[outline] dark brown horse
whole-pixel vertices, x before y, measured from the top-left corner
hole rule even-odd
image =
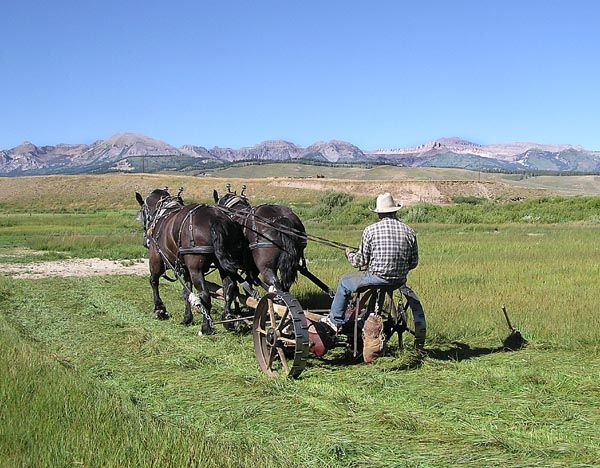
[[[143,223],[145,244],[149,249],[150,283],[153,289],[155,313],[157,319],[168,319],[169,315],[159,293],[159,280],[169,268],[184,281],[185,314],[182,324],[189,325],[193,323],[193,317],[190,301],[190,295],[195,287],[199,294],[200,305],[205,311],[201,332],[210,333],[214,332],[210,316],[211,300],[209,286],[217,286],[205,280],[205,275],[213,264],[218,268],[223,284],[225,304],[224,316],[229,319],[231,304],[235,297],[234,290],[238,269],[245,270],[244,259],[247,254],[248,244],[239,225],[213,206],[197,204],[184,205],[180,196],[171,196],[167,190],[157,188],[145,199],[136,191],[136,198],[141,207],[140,218]]]
[[[267,287],[272,286],[278,290],[288,291],[295,280],[300,266],[300,262],[304,260],[304,250],[306,246],[305,228],[298,216],[289,208],[281,205],[265,204],[252,207],[242,191],[240,195],[230,191],[221,197],[215,189],[213,195],[216,204],[225,212],[230,213],[231,217],[243,227],[243,232],[249,244],[251,250],[254,263]]]

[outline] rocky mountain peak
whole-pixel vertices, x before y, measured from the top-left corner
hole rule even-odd
[[[35,145],[29,141],[25,141],[19,145],[11,150],[16,154],[35,154],[39,152],[39,148]]]
[[[331,162],[349,162],[362,160],[366,157],[362,150],[350,143],[338,140],[333,140],[329,141],[320,141],[313,144],[306,148],[303,158],[319,160],[323,160]]]
[[[179,151],[182,153],[189,156],[200,158],[213,159],[218,159],[214,155],[209,152],[205,147],[187,144],[180,146]]]
[[[220,148],[216,147],[210,150],[211,153],[220,159],[228,161],[251,160],[288,160],[301,157],[303,152],[303,148],[290,142],[283,140],[267,140],[250,147],[243,147],[237,150],[226,148]]]
[[[480,145],[464,139],[457,137],[444,137],[437,140],[436,141],[440,144],[444,146],[459,146],[476,147]]]
[[[108,146],[123,147],[132,146],[136,144],[141,144],[151,146],[159,147],[163,145],[171,147],[167,143],[148,137],[142,134],[132,133],[118,133],[111,136],[107,139],[100,142]]]

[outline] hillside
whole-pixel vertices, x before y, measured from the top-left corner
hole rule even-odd
[[[185,187],[184,198],[190,201],[212,203],[212,190],[224,191],[226,183],[231,183],[237,191],[244,184],[248,185],[247,194],[256,204],[285,199],[294,199],[296,204],[313,203],[322,197],[323,192],[330,190],[347,192],[364,199],[373,199],[378,193],[389,191],[406,205],[422,202],[441,204],[449,203],[456,196],[478,197],[496,199],[524,198],[536,197],[560,193],[569,195],[600,194],[600,183],[589,178],[574,178],[575,185],[571,187],[564,185],[559,191],[547,188],[553,183],[546,177],[535,183],[526,181],[496,180],[477,181],[473,180],[415,180],[398,177],[376,180],[364,178],[347,179],[321,178],[295,178],[273,177],[249,180],[245,178],[223,177],[212,177],[202,178],[170,174],[104,174],[98,175],[44,176],[12,178],[0,178],[0,207],[7,204],[24,209],[72,209],[84,206],[91,209],[137,208],[133,192],[149,193],[154,188],[168,186],[173,190],[181,186]],[[49,198],[48,193],[56,194]],[[566,177],[556,179],[572,179]]]
[[[369,167],[346,166],[342,167],[314,166],[302,164],[277,164],[260,165],[260,166],[249,165],[225,167],[207,173],[208,176],[223,179],[231,178],[240,180],[271,178],[287,178],[298,179],[295,184],[322,182],[325,186],[328,179],[336,180],[377,181],[444,181],[448,182],[469,181],[473,183],[480,182],[496,182],[517,193],[521,189],[568,195],[600,195],[600,176],[589,175],[569,176],[548,175],[538,176],[526,176],[522,174],[489,173],[453,168],[413,167],[402,167],[387,165],[380,165]]]

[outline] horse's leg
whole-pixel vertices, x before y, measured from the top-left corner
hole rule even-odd
[[[220,270],[220,275],[222,279],[223,289],[224,302],[223,311],[223,318],[226,319],[231,318],[231,307],[234,298],[233,293],[234,282],[228,274]]]
[[[198,292],[201,304],[210,318],[211,304],[211,298],[205,281],[203,268],[201,267],[191,270],[190,271],[191,281]],[[203,334],[213,334],[215,331],[212,325],[205,316],[203,316],[202,331]],[[203,262],[198,262],[202,265]]]
[[[182,291],[182,295],[185,303],[185,308],[184,317],[182,321],[181,320],[181,325],[185,325],[187,326],[193,324],[193,315],[191,305],[189,301],[189,295],[192,290],[192,282],[189,274],[186,270],[182,275],[184,279],[185,286]]]
[[[155,317],[160,320],[165,320],[169,318],[169,315],[159,293],[159,283],[160,277],[164,274],[165,270],[164,262],[158,253],[151,247],[149,262],[150,272],[150,284],[153,291],[154,309]]]
[[[277,270],[269,268],[266,268],[263,272],[263,276],[265,281],[268,285],[272,286],[277,290],[282,291],[284,290],[282,285],[281,284],[279,279],[275,272]]]
[[[276,273],[277,267],[276,256],[273,262],[273,258],[263,259],[261,255],[262,252],[258,252],[260,253],[255,257],[255,261],[258,269],[263,278],[264,283],[266,283],[269,287],[273,287],[277,290],[283,290],[282,286],[278,277]]]
[[[237,283],[225,272],[220,270],[222,280],[224,297],[224,304],[223,319],[226,320],[240,316],[239,304],[235,301],[237,295],[236,293]],[[236,325],[235,321],[230,323],[225,323],[224,326],[227,330],[232,331],[236,330]],[[234,304],[235,310],[235,314],[232,314],[232,304]]]

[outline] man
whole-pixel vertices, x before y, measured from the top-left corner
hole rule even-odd
[[[357,252],[346,248],[346,256],[352,266],[357,268],[366,267],[366,271],[353,272],[343,275],[339,282],[329,315],[321,320],[337,333],[346,320],[345,313],[352,293],[363,287],[374,286],[400,286],[405,283],[409,271],[415,268],[418,263],[418,246],[415,232],[408,226],[396,218],[396,213],[402,205],[396,203],[390,193],[385,193],[378,196],[376,202],[376,207],[373,211],[379,215],[379,221],[366,227],[363,232],[361,242]]]

